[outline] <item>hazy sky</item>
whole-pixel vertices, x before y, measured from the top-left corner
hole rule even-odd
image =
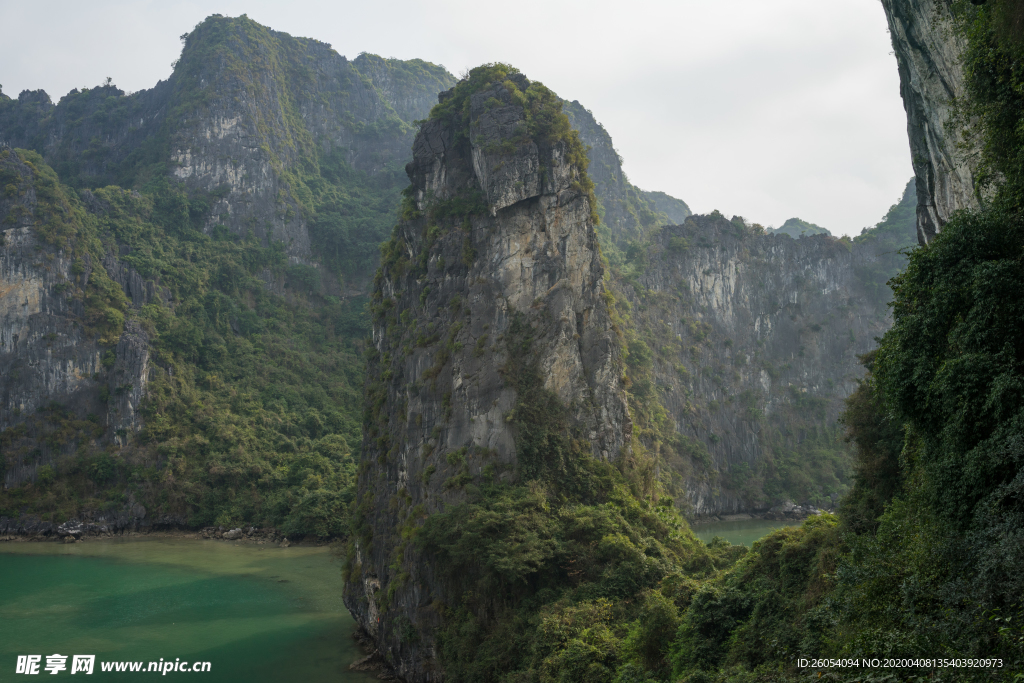
[[[633,184],[679,196],[700,214],[716,209],[771,226],[795,215],[839,233],[854,234],[878,221],[899,197],[912,172],[896,64],[879,0],[725,0],[615,1],[521,0],[517,3],[458,0],[264,1],[46,1],[0,0],[0,83],[5,94],[16,97],[22,89],[45,89],[54,101],[74,87],[94,86],[109,75],[123,90],[140,90],[168,76],[181,47],[178,37],[211,13],[244,14],[279,31],[321,39],[351,58],[364,51],[405,59],[417,57],[443,65],[456,75],[483,62],[506,61],[567,99],[579,99],[611,133]]]

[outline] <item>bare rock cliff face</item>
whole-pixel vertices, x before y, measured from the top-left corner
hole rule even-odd
[[[965,147],[962,133],[950,119],[954,100],[965,96],[966,90],[960,58],[964,48],[962,41],[950,28],[950,0],[882,0],[898,62],[902,96],[908,120],[908,135],[917,183],[918,207],[918,237],[920,244],[925,245],[937,234],[953,212],[965,208],[977,208],[979,203],[975,188],[975,174],[978,150]]]
[[[523,138],[524,110],[511,102],[505,86],[498,84],[471,96],[469,131],[434,119],[421,126],[408,170],[412,182],[411,205],[386,249],[375,295],[374,348],[368,368],[363,460],[358,491],[361,531],[346,588],[345,602],[387,661],[408,681],[439,680],[433,635],[440,619],[436,606],[454,599],[445,594],[430,561],[415,545],[404,542],[403,528],[466,499],[465,487],[479,476],[493,476],[508,483],[517,479],[517,437],[509,415],[516,403],[515,378],[508,375],[509,345],[522,342],[521,330],[528,330],[543,384],[567,406],[576,431],[591,444],[595,458],[616,460],[631,441],[631,424],[620,384],[621,366],[618,343],[603,294],[602,268],[587,195],[576,187],[580,171],[567,162],[565,142],[545,143]],[[418,638],[409,638],[404,625],[415,625]],[[530,82],[516,74],[523,91]]]
[[[8,218],[14,203],[27,210],[17,218],[15,227],[4,224],[2,247],[0,251],[0,375],[4,378],[0,400],[0,430],[10,427],[58,396],[73,398],[96,387],[93,375],[100,370],[100,347],[87,337],[77,320],[81,313],[81,303],[69,299],[58,285],[87,277],[86,273],[74,276],[72,259],[61,250],[49,249],[36,236],[31,226],[35,201],[34,192],[28,191],[24,197],[0,199],[0,223]],[[8,156],[3,166],[20,171],[25,185],[31,188],[31,171]]]
[[[857,355],[867,353],[890,324],[885,305],[860,277],[878,256],[875,249],[821,235],[801,238],[759,234],[735,219],[713,216],[692,216],[681,226],[663,227],[648,251],[648,266],[635,284],[621,284],[635,322],[653,352],[653,387],[632,387],[632,392],[654,391],[672,420],[683,445],[666,455],[680,503],[698,517],[768,509],[783,496],[809,495],[815,504],[827,507],[843,491],[842,474],[815,471],[837,465],[820,460],[816,451],[841,450],[838,414],[864,372]]]

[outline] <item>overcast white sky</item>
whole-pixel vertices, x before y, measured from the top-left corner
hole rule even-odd
[[[579,99],[611,133],[633,184],[679,196],[700,214],[716,209],[772,226],[795,215],[839,233],[854,234],[879,220],[900,195],[912,172],[896,64],[879,0],[587,0],[525,0],[497,3],[476,0],[293,0],[284,3],[259,0],[134,0],[46,1],[0,0],[0,83],[5,94],[16,97],[22,89],[45,89],[54,101],[74,87],[94,86],[108,76],[125,91],[147,88],[168,76],[181,47],[178,37],[211,13],[248,16],[279,31],[320,39],[351,58],[364,51],[405,59],[417,57],[443,65],[456,75],[483,62],[505,61],[569,99]]]

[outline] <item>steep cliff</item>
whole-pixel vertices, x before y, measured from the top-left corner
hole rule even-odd
[[[93,376],[101,369],[101,349],[78,322],[83,307],[66,294],[71,283],[85,284],[86,273],[72,274],[74,257],[62,249],[46,244],[32,228],[37,216],[47,210],[39,205],[29,162],[17,154],[0,150],[0,178],[8,189],[0,200],[0,222],[4,226],[0,264],[0,373],[4,377],[3,402],[0,406],[0,430],[10,427],[45,406],[52,394],[78,397],[94,386]],[[22,478],[9,465],[7,485],[16,485]],[[92,402],[86,401],[86,407],[92,408]]]
[[[91,233],[88,214],[73,195],[69,195],[36,154],[4,150],[0,152],[0,180],[6,188],[0,202],[0,226],[4,227],[0,264],[0,375],[4,378],[0,408],[0,430],[6,437],[4,446],[6,487],[37,479],[40,467],[52,468],[56,455],[74,453],[76,438],[90,439],[107,432],[120,444],[141,428],[140,402],[148,379],[148,336],[135,323],[124,324],[125,295],[97,261],[96,254],[82,248],[81,239]],[[54,412],[76,414],[82,422],[63,434],[43,426]],[[44,449],[18,449],[22,442],[39,443]],[[122,267],[122,274],[138,276],[129,267]],[[149,302],[142,293],[138,306]]]
[[[661,405],[670,421],[651,432],[659,442],[664,487],[697,516],[765,509],[788,498],[829,508],[849,486],[850,458],[835,420],[863,372],[857,356],[868,352],[890,324],[884,298],[878,296],[877,286],[894,273],[875,268],[889,246],[855,243],[822,235],[794,239],[786,235],[767,235],[740,220],[714,215],[690,217],[682,226],[665,227],[653,237],[637,277],[616,281],[616,312],[628,320],[629,395]],[[908,239],[913,226],[903,224]]]
[[[473,650],[508,626],[507,614],[543,584],[552,584],[550,600],[581,580],[565,581],[565,562],[577,562],[582,575],[594,550],[576,550],[560,529],[570,509],[606,502],[621,479],[617,469],[631,456],[632,437],[624,390],[620,339],[610,317],[594,225],[584,149],[552,93],[507,66],[474,68],[468,79],[444,94],[416,138],[403,218],[386,247],[374,294],[373,348],[369,357],[363,447],[345,601],[382,655],[406,680],[433,680],[472,668],[480,675],[495,665],[493,653],[476,657]],[[604,512],[614,521],[629,507],[625,502]],[[602,524],[588,531],[578,528],[576,541],[585,542]],[[633,534],[651,533],[647,522],[639,522]],[[504,666],[521,666],[522,651]],[[512,647],[495,641],[488,649]]]
[[[957,102],[963,103],[967,95],[962,60],[966,43],[962,32],[953,29],[952,0],[882,0],[899,69],[902,96],[907,114],[907,127],[912,160],[917,183],[917,231],[920,244],[928,244],[956,210],[979,207],[979,195],[976,187],[980,154],[979,141],[965,135],[965,122],[954,115]]]

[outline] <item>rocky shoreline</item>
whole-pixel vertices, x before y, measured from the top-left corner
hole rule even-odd
[[[60,524],[43,520],[35,515],[24,515],[16,519],[0,516],[0,542],[62,542],[66,543],[83,542],[89,538],[148,537],[189,538],[199,540],[220,540],[237,543],[242,542],[259,545],[274,545],[284,548],[294,545],[328,545],[330,540],[303,538],[290,541],[285,534],[273,527],[258,528],[253,526],[231,528],[215,527],[190,528],[166,517],[147,524],[136,518],[134,524],[116,523],[103,518],[81,520],[75,517]]]

